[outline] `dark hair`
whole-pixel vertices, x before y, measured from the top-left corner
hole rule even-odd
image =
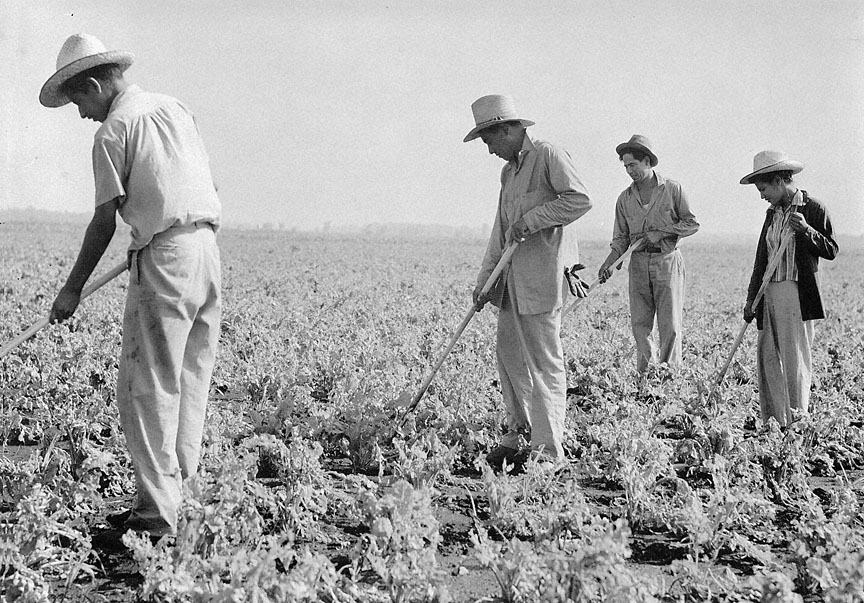
[[[750,178],[751,183],[755,184],[758,183],[772,184],[778,177],[782,182],[787,183],[792,181],[792,170],[783,170],[781,171],[776,171],[755,175]]]
[[[89,78],[93,78],[101,82],[110,82],[120,78],[122,76],[123,70],[119,64],[111,63],[94,66],[65,80],[61,86],[61,92],[67,95],[78,92],[82,92],[86,91],[86,84]]]
[[[640,162],[647,158],[651,164],[651,159],[649,155],[645,152],[639,149],[635,148],[624,148],[619,155],[619,160],[623,161],[624,154],[631,154],[633,158]]]

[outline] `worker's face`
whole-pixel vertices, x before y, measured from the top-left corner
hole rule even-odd
[[[759,192],[761,197],[773,206],[784,206],[788,201],[788,193],[784,181],[779,178],[775,178],[772,182],[756,182],[755,185]]]
[[[640,160],[635,159],[633,155],[629,153],[622,154],[622,163],[628,174],[634,182],[641,182],[651,176],[652,170],[650,163],[650,158],[646,157],[644,159]]]
[[[68,95],[71,102],[77,106],[81,119],[90,119],[99,122],[104,122],[110,109],[111,99],[104,93],[104,89],[97,80],[91,78],[88,82],[85,91],[72,92]]]
[[[521,140],[517,141],[515,133],[518,129],[504,123],[501,127],[495,127],[484,130],[479,133],[479,137],[487,146],[490,154],[496,155],[507,161],[511,161],[516,159],[521,146]]]

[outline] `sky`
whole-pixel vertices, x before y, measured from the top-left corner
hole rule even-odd
[[[864,3],[859,0],[734,0],[428,1],[141,0],[0,0],[0,210],[30,206],[53,211],[92,212],[93,188],[90,149],[98,124],[79,118],[74,105],[49,110],[38,103],[39,89],[54,70],[59,49],[70,34],[84,32],[97,36],[109,49],[129,50],[137,56],[126,78],[148,90],[173,95],[192,107],[209,152],[227,226],[269,223],[297,229],[352,228],[372,223],[437,224],[486,229],[495,217],[502,160],[489,154],[481,141],[461,142],[474,123],[470,105],[478,96],[512,94],[521,117],[537,122],[530,132],[569,151],[595,205],[579,222],[576,231],[586,238],[610,238],[616,197],[630,182],[613,149],[636,132],[651,139],[660,160],[657,172],[681,182],[705,234],[758,233],[766,207],[755,188],[737,183],[752,170],[754,154],[767,148],[784,151],[807,166],[795,181],[827,205],[839,234],[864,235],[862,147],[864,142]]]

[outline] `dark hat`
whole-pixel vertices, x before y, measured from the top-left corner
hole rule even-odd
[[[648,138],[642,135],[634,134],[628,141],[620,144],[616,147],[616,151],[620,157],[629,150],[637,150],[646,153],[649,157],[651,167],[658,165],[658,158],[651,149],[652,145]]]

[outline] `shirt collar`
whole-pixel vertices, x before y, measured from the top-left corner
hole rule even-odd
[[[536,150],[535,141],[526,130],[523,140],[522,146],[515,161],[508,162],[511,168],[517,171],[521,168],[525,158],[532,151]]]
[[[787,206],[784,207],[774,206],[769,207],[768,211],[780,214],[788,213],[792,211],[792,208],[799,208],[804,205],[805,205],[806,201],[802,192],[800,189],[798,189]]]
[[[109,109],[109,115],[122,101],[122,99],[137,93],[142,89],[136,84],[129,84],[124,90],[117,94],[113,100]]]

